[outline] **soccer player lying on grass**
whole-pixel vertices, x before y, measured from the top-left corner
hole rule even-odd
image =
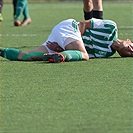
[[[70,21],[70,25],[66,27],[61,31],[61,29],[55,30],[58,28],[54,28],[52,34],[51,34],[49,39],[45,42],[52,41],[56,41],[57,43],[61,42],[63,46],[63,50],[69,50],[65,52],[66,57],[60,60],[63,61],[69,61],[82,60],[82,59],[86,60],[89,58],[87,53],[83,45],[83,42],[81,38],[80,32],[78,27],[82,28],[82,23],[80,24],[76,24],[78,23],[74,20],[70,20],[74,22],[72,24]],[[34,50],[27,52],[23,52],[17,49],[9,48],[0,50],[0,54],[1,56],[10,60],[21,60],[25,61],[30,60],[43,60],[43,54],[49,52],[56,52],[54,51],[49,50],[46,45],[48,43],[45,43],[41,46],[40,46]],[[96,15],[93,17],[102,18],[101,12],[102,8],[102,2],[99,0],[93,0],[93,2],[92,4],[92,0],[83,0],[84,8],[84,15],[85,19],[92,18],[92,13],[93,15]],[[94,2],[94,14],[93,13],[93,11],[91,11],[93,8],[93,4]],[[57,39],[55,39],[59,32],[60,32],[60,36],[57,37]],[[61,55],[57,56],[62,58],[64,56],[61,56],[63,54],[59,54]],[[61,33],[63,30],[63,32],[65,31],[65,33]],[[58,47],[57,50],[60,49],[60,47]],[[73,52],[72,50],[70,51],[69,49],[73,49]],[[56,62],[58,62],[58,58],[57,61],[53,60]],[[71,32],[69,31],[68,30],[71,29]],[[70,35],[72,32],[72,36]],[[48,58],[44,58],[45,60]],[[86,30],[84,29],[82,29],[82,30]],[[55,26],[58,27],[60,26]],[[65,30],[66,29],[67,29],[67,31]],[[67,36],[64,35],[66,34]],[[53,38],[52,40],[50,39]],[[45,57],[48,55],[44,56]],[[100,11],[97,11],[98,10]],[[68,32],[70,33],[67,33]],[[63,39],[60,39],[61,38]],[[67,40],[64,40],[65,39]]]
[[[46,42],[50,41],[52,42],[56,42],[61,45],[62,48],[68,51],[65,51],[66,57],[66,61],[84,60],[88,60],[89,58],[88,54],[84,46],[83,41],[81,35],[82,34],[84,33],[86,27],[85,26],[91,27],[91,22],[89,19],[89,23],[86,23],[86,21],[78,23],[77,21],[73,19],[70,19],[63,21],[54,27],[49,37],[48,38],[45,43],[33,50],[26,52],[22,52],[21,50],[12,48],[8,48],[0,49],[0,54],[1,56],[10,60],[19,61],[36,61],[43,60],[43,58],[45,58],[44,54],[54,52],[55,54],[55,51],[53,51],[47,48],[46,43]],[[62,57],[62,54],[60,54],[56,56],[58,57],[62,59],[59,62],[62,61],[64,61],[64,57],[62,60],[63,55]],[[71,57],[69,56],[70,54],[71,56]]]
[[[130,39],[125,40],[121,40],[117,38],[117,28],[115,22],[114,22],[110,20],[104,20],[92,18],[91,20],[87,20],[77,23],[75,19],[70,19],[63,21],[54,27],[50,35],[46,41],[45,43],[33,50],[28,52],[23,52],[17,49],[11,48],[5,48],[0,50],[0,54],[1,56],[10,60],[19,61],[34,61],[43,60],[51,62],[75,61],[83,60],[87,60],[90,58],[94,58],[109,57],[115,53],[116,50],[122,57],[133,57],[133,44]],[[57,47],[56,51],[54,51],[49,48],[52,48],[46,44],[50,44],[50,42],[55,42],[61,47]],[[60,48],[65,51],[58,53],[54,53]]]

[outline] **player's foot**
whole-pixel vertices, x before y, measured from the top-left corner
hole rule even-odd
[[[17,18],[14,22],[14,26],[21,26],[21,23]]]
[[[25,18],[21,24],[21,26],[25,26],[31,23],[32,22],[31,18],[26,18],[26,20]]]
[[[64,62],[65,60],[64,56],[62,54],[58,53],[46,53],[48,54],[44,54],[43,59],[45,61],[47,61],[51,63],[55,63]]]
[[[1,12],[0,15],[0,21],[3,21],[3,18]]]

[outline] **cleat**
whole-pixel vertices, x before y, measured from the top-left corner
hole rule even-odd
[[[25,26],[31,23],[32,22],[31,18],[26,18],[26,20],[25,18],[21,24],[21,26]]]
[[[3,19],[2,14],[0,12],[0,20],[2,23]]]
[[[48,53],[43,55],[43,59],[44,61],[48,61],[50,63],[55,63],[64,62],[65,60],[64,56],[62,54],[58,53]]]
[[[16,19],[14,22],[14,26],[21,26],[21,22],[20,21]]]

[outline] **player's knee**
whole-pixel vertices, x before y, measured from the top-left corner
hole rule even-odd
[[[102,4],[102,0],[93,0],[93,9],[95,10],[99,10],[99,11],[103,10]]]
[[[92,2],[97,4],[102,2],[102,0],[92,0],[94,1]]]
[[[84,7],[89,7],[93,6],[93,4],[92,0],[86,0],[82,3],[84,3]]]
[[[85,13],[86,12],[90,12],[93,8],[93,4],[92,0],[83,0],[84,8]]]
[[[85,5],[93,3],[92,2],[92,0],[83,0],[83,2]]]

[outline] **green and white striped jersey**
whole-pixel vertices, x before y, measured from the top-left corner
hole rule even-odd
[[[117,28],[116,23],[110,20],[103,20],[92,18],[91,21],[92,25],[91,28],[87,29],[86,30],[83,36],[82,37],[85,47],[88,53],[90,58],[97,58],[108,57],[112,56],[115,52],[116,51],[112,49],[111,46],[115,40],[117,40],[118,37],[117,32],[118,32]]]

